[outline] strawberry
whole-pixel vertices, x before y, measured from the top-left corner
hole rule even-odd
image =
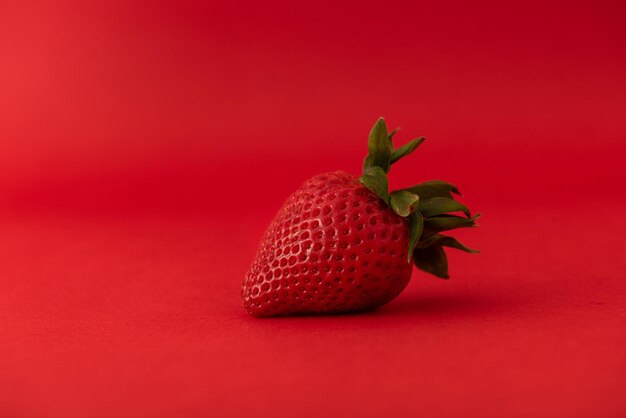
[[[372,309],[387,303],[399,295],[409,282],[413,266],[441,278],[448,278],[447,258],[443,248],[450,247],[472,253],[476,252],[455,239],[440,232],[457,228],[474,226],[477,215],[471,216],[467,207],[455,200],[453,194],[460,194],[455,185],[442,181],[430,181],[389,193],[387,175],[391,165],[412,152],[425,140],[422,136],[394,150],[392,139],[396,131],[388,132],[384,119],[380,118],[371,130],[368,143],[368,154],[364,162],[363,175],[359,177],[340,171],[318,175],[305,182],[284,204],[266,231],[255,259],[243,281],[242,294],[244,308],[255,317],[296,314],[339,313]],[[463,216],[451,214],[459,211]]]

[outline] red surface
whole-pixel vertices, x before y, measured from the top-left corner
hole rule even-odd
[[[626,415],[626,294],[624,160],[626,156],[626,10],[621,2],[426,3],[351,4],[279,2],[252,4],[174,2],[83,4],[76,2],[5,2],[0,8],[0,417],[337,416],[411,416],[622,417]],[[417,155],[393,171],[393,185],[440,177],[459,184],[468,205],[484,212],[480,228],[458,234],[469,244],[484,251],[478,256],[451,253],[451,281],[441,281],[416,273],[406,291],[389,305],[369,314],[260,320],[249,317],[241,306],[238,288],[266,225],[285,197],[307,177],[329,170],[359,171],[369,127],[380,114],[402,127],[400,142],[422,133],[428,137]]]

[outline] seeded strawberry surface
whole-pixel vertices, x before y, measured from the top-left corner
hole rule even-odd
[[[358,178],[343,172],[321,174],[305,182],[298,191],[289,197],[263,237],[257,257],[244,280],[242,292],[245,307],[253,316],[269,316],[281,314],[347,312],[373,308],[385,304],[397,296],[406,287],[411,275],[412,265],[407,260],[409,233],[409,223],[393,211],[359,182]]]

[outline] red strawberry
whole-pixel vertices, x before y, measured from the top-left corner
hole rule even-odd
[[[410,281],[413,262],[418,268],[442,278],[448,278],[445,246],[473,252],[455,239],[438,233],[453,228],[475,226],[474,220],[480,215],[471,216],[466,207],[453,199],[452,193],[458,194],[456,187],[443,181],[430,181],[405,189],[389,193],[386,174],[392,164],[415,150],[425,138],[419,138],[395,150],[391,140],[395,132],[389,133],[382,117],[372,128],[368,145],[369,153],[364,163],[364,174],[359,178],[343,172],[327,173],[309,179],[286,201],[265,233],[256,257],[243,282],[242,291],[244,306],[250,314],[259,317],[293,314],[337,313],[370,309],[383,305],[398,296]],[[450,215],[449,212],[463,212],[465,216]]]

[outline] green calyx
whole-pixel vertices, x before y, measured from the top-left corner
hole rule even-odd
[[[476,226],[476,220],[481,214],[472,215],[467,207],[454,199],[454,195],[461,195],[455,185],[439,180],[427,181],[408,188],[389,192],[387,175],[392,165],[415,150],[425,140],[424,136],[417,138],[398,148],[394,148],[392,139],[398,130],[388,131],[385,121],[381,116],[374,125],[369,135],[368,153],[363,166],[363,175],[359,178],[362,184],[386,203],[397,215],[408,219],[410,223],[410,236],[407,262],[413,261],[417,268],[441,278],[448,278],[448,263],[444,247],[453,248],[472,253],[479,252],[466,246],[454,238],[439,233],[459,228]],[[463,215],[456,215],[452,213],[459,213]]]

